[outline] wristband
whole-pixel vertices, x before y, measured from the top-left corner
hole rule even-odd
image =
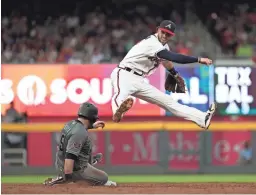
[[[175,76],[179,73],[173,68],[171,69],[167,71],[169,71],[171,75]]]
[[[201,57],[198,57],[198,63],[201,63]]]
[[[72,174],[65,174],[65,180],[67,181],[71,181],[73,179]]]

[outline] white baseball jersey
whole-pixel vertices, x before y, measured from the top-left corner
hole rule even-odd
[[[162,44],[158,39],[156,34],[154,34],[144,39],[137,44],[133,46],[121,62],[120,61],[119,67],[123,67],[121,68],[127,67],[132,69],[140,74],[143,73],[147,76],[153,74],[156,69],[159,65],[161,60],[155,55],[160,51],[165,49],[169,50],[169,48],[168,44],[162,45]]]
[[[206,127],[205,121],[207,113],[199,110],[179,103],[174,99],[170,96],[161,91],[149,83],[145,76],[151,75],[156,69],[159,65],[162,60],[156,56],[156,53],[160,51],[165,49],[169,50],[168,44],[162,45],[159,41],[156,35],[151,35],[134,46],[131,49],[119,65],[119,66],[114,69],[111,74],[111,82],[114,90],[114,94],[111,101],[113,115],[117,114],[118,117],[122,117],[130,108],[128,105],[134,98],[138,98],[145,101],[149,103],[155,104],[164,109],[171,112],[175,115],[196,123],[201,127]],[[130,71],[121,70],[125,67],[130,68],[140,74],[143,72],[144,74],[143,76],[139,76]],[[151,111],[145,110],[146,113]],[[128,103],[126,100],[129,98]]]

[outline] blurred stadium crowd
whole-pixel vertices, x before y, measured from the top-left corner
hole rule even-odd
[[[206,24],[213,36],[215,36],[219,42],[222,48],[222,52],[226,54],[230,54],[239,57],[248,57],[255,56],[256,42],[256,8],[255,3],[248,4],[243,2],[242,4],[228,3],[223,2],[211,4],[209,4],[205,7],[207,7],[206,12],[201,6],[197,8],[198,12],[197,12],[201,17],[204,23]],[[218,9],[215,9],[217,5]]]
[[[86,1],[82,2],[78,1],[66,2],[54,5],[49,5],[38,0],[27,3],[23,1],[19,2],[15,1],[16,9],[12,7],[4,6],[6,9],[2,11],[2,35],[1,47],[2,63],[96,63],[106,62],[115,63],[119,62],[133,45],[146,36],[155,32],[157,26],[162,19],[172,19],[178,26],[176,35],[170,44],[170,48],[174,51],[185,54],[206,56],[212,56],[213,52],[205,52],[207,45],[201,42],[201,35],[191,29],[193,23],[187,24],[186,8],[193,10],[198,17],[209,31],[214,41],[215,40],[214,44],[221,46],[220,53],[227,56],[248,57],[255,57],[256,43],[256,12],[250,8],[248,4],[239,5],[221,4],[216,3],[206,9],[202,10],[201,3],[189,1],[194,6],[185,8],[185,2],[180,2],[174,1],[151,3],[134,3],[133,1],[120,3],[108,2]]]

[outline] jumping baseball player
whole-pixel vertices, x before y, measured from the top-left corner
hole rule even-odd
[[[46,185],[64,184],[71,183],[79,181],[85,181],[86,184],[97,185],[116,186],[116,183],[108,180],[108,176],[105,172],[94,167],[93,164],[95,164],[101,159],[102,155],[98,154],[92,158],[92,142],[88,134],[88,129],[95,128],[104,128],[105,124],[103,121],[97,121],[98,117],[98,108],[94,105],[90,103],[83,103],[80,107],[78,111],[78,119],[67,122],[61,132],[61,136],[56,155],[56,162],[55,164],[58,171],[58,177],[54,179],[49,178],[43,183]]]
[[[175,93],[185,93],[185,84],[184,80],[175,69],[172,63],[173,62],[184,64],[196,62],[207,65],[212,65],[212,60],[205,58],[195,57],[178,54],[170,51],[167,43],[175,34],[176,25],[172,21],[164,20],[157,29],[156,33],[144,39],[130,49],[130,50],[120,63],[117,68],[115,68],[111,74],[111,79],[114,90],[114,94],[112,100],[113,122],[120,122],[124,114],[132,107],[135,97],[139,98],[153,104],[155,104],[171,112],[175,115],[194,122],[201,127],[205,129],[208,129],[212,117],[216,109],[216,104],[213,102],[207,112],[203,112],[195,108],[180,104],[167,94],[164,93],[148,83],[145,78],[150,75],[153,74],[157,67],[161,64],[167,69],[169,74],[166,79],[165,84],[165,89]]]

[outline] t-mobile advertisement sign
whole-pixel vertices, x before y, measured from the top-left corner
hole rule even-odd
[[[239,153],[241,150],[245,141],[251,139],[251,133],[248,131],[241,131],[237,132],[213,132],[212,137],[212,164],[215,165],[228,165],[226,166],[232,165],[236,165],[239,158]]]
[[[158,137],[159,133],[155,131],[149,131],[145,132],[110,132],[111,144],[107,147],[111,153],[111,164],[114,165],[156,165],[159,160],[159,156]]]
[[[196,131],[188,132],[176,131],[174,132],[170,132],[169,137],[169,147],[170,151],[169,158],[169,169],[178,169],[189,170],[198,169],[199,165],[199,160],[200,158],[198,153],[195,152],[199,151],[200,133]]]

